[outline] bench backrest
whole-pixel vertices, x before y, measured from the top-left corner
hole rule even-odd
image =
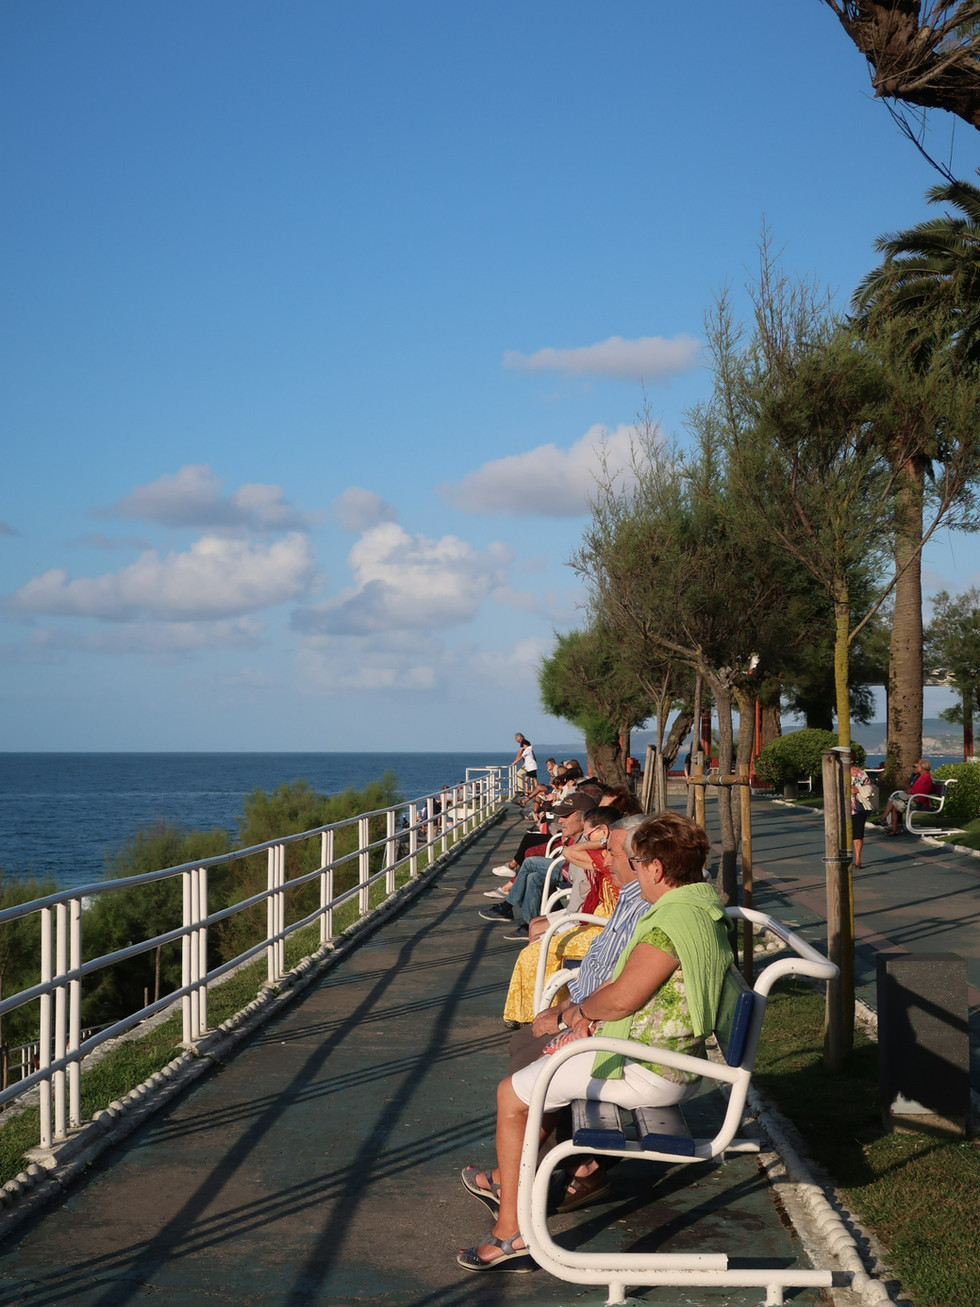
[[[756,996],[734,965],[729,968],[724,980],[714,1032],[718,1043],[728,1065],[735,1067],[740,1066],[744,1059],[756,1000]]]

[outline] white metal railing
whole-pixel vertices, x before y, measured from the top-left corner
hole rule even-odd
[[[40,983],[0,1000],[0,1017],[30,1003],[39,1003],[39,1036],[33,1049],[34,1069],[0,1091],[0,1109],[35,1086],[40,1090],[40,1148],[50,1148],[80,1124],[81,1061],[95,1049],[181,999],[184,1045],[191,1046],[208,1032],[208,987],[245,962],[266,953],[268,985],[275,985],[286,973],[285,948],[288,936],[319,921],[319,948],[333,940],[336,909],[356,902],[356,920],[369,913],[372,887],[383,884],[384,897],[394,892],[399,870],[411,881],[428,864],[491,818],[501,802],[513,792],[513,769],[492,766],[468,769],[464,783],[403,803],[203,860],[133,876],[76,887],[0,911],[0,926],[37,913],[40,917]],[[179,876],[182,883],[182,919],[165,932],[83,962],[84,901]],[[104,969],[179,940],[182,948],[182,986],[109,1024],[82,1035],[82,983]],[[265,852],[267,857],[267,888],[215,912],[208,911],[208,869],[226,866]],[[216,923],[266,903],[265,937],[233,957],[208,968],[208,932]],[[319,867],[287,880],[286,848],[310,840],[319,840]],[[290,921],[286,897],[314,881],[319,883],[319,904],[313,911]],[[346,867],[357,872],[353,884],[336,893],[336,872]],[[353,849],[337,854],[337,840],[347,829],[355,833]],[[372,830],[384,823],[384,834],[372,839]]]

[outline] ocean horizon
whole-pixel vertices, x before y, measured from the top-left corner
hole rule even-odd
[[[386,770],[396,774],[399,790],[406,802],[465,780],[467,768],[510,764],[514,751],[418,752],[92,752],[0,752],[0,870],[6,878],[53,878],[61,889],[101,880],[107,860],[141,829],[162,820],[187,829],[223,828],[236,835],[245,797],[255,789],[270,792],[282,784],[303,778],[316,792],[335,794],[380,779]],[[542,745],[542,756],[582,756],[580,745]]]

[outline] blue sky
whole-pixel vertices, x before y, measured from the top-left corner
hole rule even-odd
[[[694,29],[680,6],[645,3],[306,2],[20,3],[0,15],[0,134],[4,180],[0,403],[6,456],[0,516],[0,724],[4,749],[502,749],[518,729],[535,739],[563,736],[538,706],[535,669],[555,630],[577,624],[582,596],[567,561],[581,536],[600,433],[618,457],[645,396],[667,432],[683,435],[683,413],[709,385],[697,351],[705,310],[726,282],[741,299],[765,220],[789,270],[815,274],[845,299],[875,260],[874,237],[924,219],[935,174],[871,98],[864,63],[820,0],[706,0]],[[926,588],[960,590],[980,580],[974,542],[941,537],[927,552]],[[929,123],[929,147],[966,178],[980,165],[980,136],[942,114]]]

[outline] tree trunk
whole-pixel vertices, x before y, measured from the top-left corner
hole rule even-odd
[[[755,728],[755,696],[747,690],[736,688],[735,694],[738,706],[740,724],[738,738],[735,770],[741,776],[743,767],[747,770],[751,766]],[[742,805],[740,799],[740,792],[736,791],[732,803],[732,813],[734,836],[736,851],[742,847]]]
[[[695,688],[692,712],[693,720],[692,724],[696,725],[699,731],[702,709],[703,675],[697,671],[695,678]],[[695,815],[695,788],[689,785],[686,804],[686,814],[689,818]],[[693,737],[690,750],[692,758],[691,775],[694,774],[694,762],[700,747],[699,742]]]
[[[732,809],[732,786],[723,784],[716,787],[717,805],[722,847],[721,859],[716,881],[719,895],[725,905],[738,904],[737,849]],[[705,675],[710,684],[717,708],[719,744],[719,778],[729,777],[732,771],[733,753],[732,689],[726,678],[706,673]]]
[[[895,604],[890,647],[887,737],[887,774],[893,787],[905,783],[922,751],[923,679],[923,634],[920,545],[923,527],[923,468],[911,459],[904,469],[895,501],[895,522],[896,526],[895,565],[898,578],[895,589]]]
[[[622,752],[618,744],[614,745],[598,744],[594,742],[587,742],[587,752],[594,771],[602,781],[618,787],[626,785],[627,781]]]
[[[778,703],[772,705],[763,703],[761,710],[761,747],[764,748],[775,739],[781,737],[781,710]]]
[[[824,813],[827,890],[828,941],[834,941],[831,959],[841,969],[838,984],[828,988],[825,1024],[825,1060],[834,1069],[838,1069],[853,1045],[855,995],[854,982],[854,921],[852,856],[853,840],[850,793],[850,752],[842,756],[835,750],[823,754]],[[848,694],[850,617],[849,594],[843,585],[835,597],[835,636],[834,659],[839,745],[850,747],[849,698]]]

